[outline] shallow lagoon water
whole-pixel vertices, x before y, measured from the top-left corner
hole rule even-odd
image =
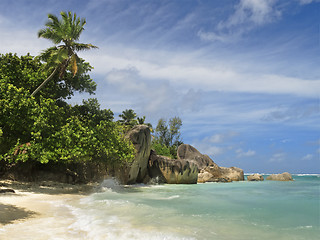
[[[38,200],[44,202],[48,208],[45,215],[6,225],[0,229],[0,239],[7,240],[15,239],[60,240],[64,239],[107,240],[141,239],[154,240],[188,240],[192,239],[225,240],[265,240],[269,239],[292,240],[317,240],[320,235],[320,175],[312,176],[294,176],[295,181],[291,182],[264,181],[260,182],[209,183],[193,185],[143,185],[121,186],[112,180],[105,180],[96,192],[85,197],[66,195],[66,198],[58,198]]]
[[[192,185],[151,185],[120,186],[110,179],[103,183],[101,191],[84,198],[77,202],[70,203],[66,206],[71,212],[73,223],[66,227],[69,233],[73,233],[84,239],[215,239],[219,240],[246,239],[269,239],[273,238],[286,240],[299,239],[311,240],[320,237],[319,211],[320,181],[319,175],[313,176],[296,176],[294,182],[279,182],[275,181],[253,182],[211,183]]]

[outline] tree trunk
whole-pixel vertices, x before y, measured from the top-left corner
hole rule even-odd
[[[31,95],[33,97],[46,83],[53,78],[53,77],[57,71],[58,69],[58,67],[56,67],[49,77],[41,83],[38,87]]]

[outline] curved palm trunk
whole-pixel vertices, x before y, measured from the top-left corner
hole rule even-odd
[[[31,95],[33,97],[46,83],[53,78],[53,77],[56,73],[58,69],[58,67],[56,67],[49,77],[41,83],[38,87]]]

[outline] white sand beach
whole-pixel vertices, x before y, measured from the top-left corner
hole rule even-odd
[[[0,239],[4,240],[17,239],[52,239],[52,233],[49,229],[54,229],[54,235],[55,239],[61,237],[64,239],[68,236],[75,239],[81,235],[81,233],[66,232],[65,226],[71,225],[73,220],[70,208],[68,208],[68,202],[75,201],[91,192],[95,185],[74,185],[50,182],[31,183],[27,183],[12,181],[0,181],[0,189],[13,189],[16,193],[0,193]]]

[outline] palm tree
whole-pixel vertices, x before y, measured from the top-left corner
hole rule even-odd
[[[41,53],[40,59],[46,62],[46,69],[52,72],[47,79],[43,81],[41,85],[30,95],[33,96],[50,80],[58,73],[60,79],[63,77],[68,66],[71,66],[71,71],[74,77],[78,70],[78,65],[81,62],[79,58],[76,53],[78,51],[87,50],[98,47],[91,44],[78,43],[80,35],[84,29],[84,25],[86,24],[86,20],[84,18],[80,18],[70,12],[67,13],[62,11],[61,14],[62,19],[60,20],[56,16],[52,14],[48,14],[48,22],[45,24],[46,28],[39,30],[38,35],[39,39],[41,37],[51,40],[56,46],[48,48]]]
[[[135,112],[133,112],[135,111],[131,109],[127,109],[123,111],[122,114],[119,115],[120,118],[123,118],[118,122],[125,124],[123,125],[128,125],[132,126],[137,125],[138,122],[137,122],[136,118],[137,116]]]

